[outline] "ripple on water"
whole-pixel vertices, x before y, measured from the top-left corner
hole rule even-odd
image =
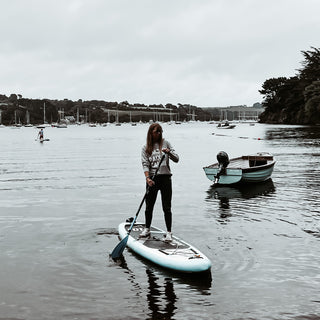
[[[166,135],[181,157],[181,162],[172,165],[174,176],[174,230],[203,251],[212,260],[211,281],[192,280],[165,272],[125,250],[125,262],[118,264],[109,259],[109,254],[118,243],[117,224],[135,213],[144,191],[140,160],[141,147],[145,140],[147,125],[98,128],[72,127],[63,132],[55,129],[45,129],[51,143],[42,146],[34,142],[34,133],[21,128],[21,132],[1,131],[0,173],[1,285],[8,289],[2,292],[1,316],[9,318],[82,318],[139,319],[143,318],[200,319],[300,319],[313,318],[320,313],[319,298],[319,198],[320,173],[319,130],[314,130],[317,138],[309,137],[310,128],[256,124],[255,128],[239,124],[234,130],[234,136],[216,137],[207,123],[169,126],[163,124]],[[201,168],[213,159],[221,148],[237,156],[244,152],[268,151],[274,154],[277,161],[270,181],[255,186],[211,188]],[[153,219],[156,225],[163,226],[162,209],[160,204]],[[238,139],[237,136],[257,137],[256,129],[264,140]]]

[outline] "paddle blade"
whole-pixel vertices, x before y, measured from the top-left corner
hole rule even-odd
[[[114,259],[116,259],[122,256],[122,254],[126,246],[128,239],[129,235],[126,236],[126,237],[122,239],[119,243],[114,249],[111,254],[111,257]]]

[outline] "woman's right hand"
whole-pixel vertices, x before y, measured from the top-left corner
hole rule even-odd
[[[149,187],[150,185],[150,187],[154,185],[155,183],[152,179],[148,177],[147,179],[146,177],[146,181],[148,185]]]

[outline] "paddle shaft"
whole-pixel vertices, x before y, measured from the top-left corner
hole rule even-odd
[[[128,235],[130,234],[133,227],[137,219],[139,213],[147,195],[149,191],[150,187],[149,184],[147,188],[147,189],[141,202],[138,209],[134,219],[131,224],[130,228],[128,230]],[[161,158],[158,166],[154,174],[151,178],[151,180],[154,180],[160,168],[161,164],[165,157],[165,154],[163,154]]]
[[[148,186],[143,198],[140,204],[136,214],[131,224],[126,237],[123,238],[114,249],[111,254],[111,257],[114,259],[118,258],[122,255],[123,251],[125,248],[130,234],[137,219],[139,213],[147,195],[150,187]],[[151,179],[153,180],[157,174],[160,168],[161,164],[165,157],[165,153],[161,158],[158,166],[154,174]]]

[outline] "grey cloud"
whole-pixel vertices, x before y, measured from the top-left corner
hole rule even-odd
[[[148,0],[120,0],[116,1],[88,0],[55,1],[43,0],[24,1],[12,0],[1,5],[0,33],[2,46],[0,54],[0,65],[2,72],[0,86],[3,94],[18,93],[31,98],[102,99],[112,101],[128,101],[146,103],[189,103],[201,106],[221,106],[233,104],[251,104],[262,99],[258,92],[264,80],[270,77],[291,76],[300,65],[302,58],[300,51],[317,45],[319,31],[318,15],[320,4],[315,0],[298,1],[280,0],[263,1],[249,0],[212,1],[208,0],[193,1],[183,0],[157,2]]]

